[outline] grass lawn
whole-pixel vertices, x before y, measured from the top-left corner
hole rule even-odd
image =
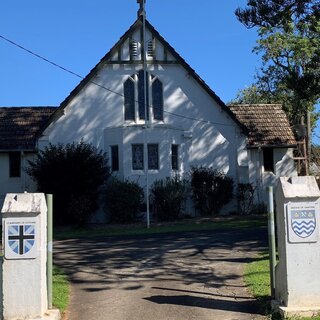
[[[85,228],[74,228],[70,227],[66,228],[55,228],[54,233],[54,238],[57,240],[77,238],[90,238],[102,236],[111,236],[132,235],[164,233],[197,231],[206,230],[235,229],[243,229],[255,227],[265,227],[267,224],[267,220],[266,216],[249,216],[245,217],[241,216],[235,216],[224,217],[189,219],[180,220],[173,222],[151,224],[150,230],[146,228],[145,224],[119,225],[111,225],[93,226]]]
[[[53,266],[53,305],[60,310],[62,314],[64,313],[68,305],[69,301],[69,294],[70,290],[69,285],[67,278],[59,268],[55,266]]]
[[[245,282],[254,296],[260,300],[262,305],[265,309],[267,314],[270,310],[269,306],[270,302],[270,286],[269,263],[269,253],[264,253],[259,256],[257,260],[247,264],[245,268]],[[320,316],[310,318],[289,318],[292,320],[320,320]],[[279,315],[273,314],[272,316],[270,313],[270,319],[275,320],[280,319]]]

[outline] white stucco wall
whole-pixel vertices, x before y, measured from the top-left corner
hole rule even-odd
[[[163,84],[164,108],[164,121],[155,121],[150,118],[150,126],[147,130],[147,142],[160,144],[160,168],[156,171],[150,171],[151,181],[171,175],[171,163],[170,152],[172,143],[179,145],[180,157],[180,174],[185,173],[193,166],[211,166],[231,175],[237,182],[237,157],[239,140],[244,141],[244,137],[240,136],[238,126],[187,72],[180,65],[170,64],[166,65],[149,66],[149,73],[159,78]],[[120,171],[119,175],[142,182],[143,171],[133,172],[131,164],[131,145],[135,143],[143,143],[145,131],[142,127],[144,122],[124,121],[124,100],[123,96],[115,94],[89,83],[68,105],[64,110],[64,114],[45,131],[45,136],[41,139],[54,143],[61,142],[65,143],[83,140],[109,152],[111,145],[119,144]],[[93,80],[113,91],[123,94],[123,84],[128,77],[142,68],[138,65],[106,65]],[[186,132],[191,132],[190,137],[184,137]],[[196,121],[191,119],[202,119],[205,121]],[[172,115],[172,113],[183,116],[181,117]],[[150,95],[150,104],[152,100]]]
[[[275,187],[278,178],[285,176],[289,177],[297,175],[294,163],[293,156],[293,150],[285,148],[273,148],[273,158],[274,172],[269,172],[264,170],[263,155],[263,151],[260,147],[256,149],[248,149],[249,157],[249,182],[257,187],[256,200],[258,202],[267,202],[267,196],[266,189],[269,185]]]
[[[32,192],[36,190],[36,186],[29,176],[25,172],[25,168],[28,164],[28,160],[33,160],[33,154],[27,153],[23,153],[21,157],[21,177],[10,178],[9,173],[9,153],[2,152],[4,153],[0,153],[0,169],[1,167],[0,174],[0,209],[1,209],[6,193],[19,192],[23,192],[25,191]]]

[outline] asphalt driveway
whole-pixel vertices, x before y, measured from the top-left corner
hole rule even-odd
[[[173,320],[210,319],[220,320],[229,319],[266,319],[260,313],[259,306],[247,291],[242,278],[244,264],[255,259],[255,253],[267,246],[267,231],[260,228],[255,230],[239,231],[211,231],[120,237],[109,237],[93,239],[72,239],[55,242],[54,255],[55,263],[64,269],[71,279],[71,302],[67,314],[67,320],[153,320],[175,319]]]

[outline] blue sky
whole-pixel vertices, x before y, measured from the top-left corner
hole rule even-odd
[[[26,1],[11,0],[1,3],[0,20],[0,34],[41,55],[83,76],[87,75],[90,71],[118,40],[136,19],[138,6],[136,0],[57,0],[53,1],[33,0]],[[225,103],[235,97],[238,90],[250,85],[254,80],[254,75],[261,61],[252,51],[257,37],[256,31],[247,29],[237,21],[234,12],[237,7],[243,7],[247,0],[230,0],[226,1],[206,0],[147,0],[146,7],[148,20],[206,82]],[[59,105],[78,83],[79,79],[32,56],[0,39],[0,106],[34,106]]]

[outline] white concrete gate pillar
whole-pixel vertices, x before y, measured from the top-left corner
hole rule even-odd
[[[47,253],[46,247],[47,229],[47,208],[44,194],[38,193],[22,193],[18,194],[7,194],[2,211],[3,244],[4,248],[3,271],[3,315],[5,320],[14,319],[29,319],[38,317],[41,318],[46,312],[48,308],[47,299],[46,267]]]
[[[276,274],[275,297],[280,306],[280,310],[284,316],[303,315],[309,316],[320,312],[320,276],[319,276],[320,264],[320,192],[314,177],[307,176],[289,178],[285,177],[281,177],[277,188],[276,195],[277,228],[278,242],[279,263],[276,266]]]

